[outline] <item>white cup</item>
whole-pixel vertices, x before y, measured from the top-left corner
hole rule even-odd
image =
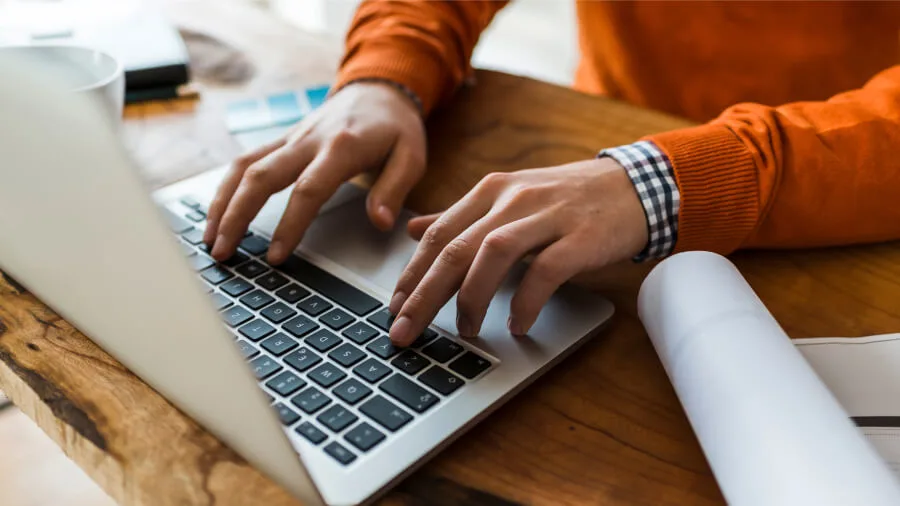
[[[105,105],[114,118],[121,120],[123,111],[125,86],[124,71],[120,62],[110,55],[93,49],[71,46],[36,45],[28,46],[0,47],[0,56],[8,55],[15,59],[19,59],[47,71],[67,89],[72,92],[90,94]]]

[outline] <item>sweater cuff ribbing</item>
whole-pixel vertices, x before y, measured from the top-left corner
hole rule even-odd
[[[704,250],[727,254],[739,248],[756,227],[759,217],[759,199],[756,168],[753,158],[745,146],[733,132],[724,125],[712,123],[695,127],[677,130],[647,137],[663,151],[671,162],[681,194],[676,252],[691,250]]]
[[[387,43],[371,43],[366,45],[364,51],[358,50],[351,53],[346,56],[339,70],[336,83],[332,89],[339,89],[353,81],[368,79],[387,80],[406,87],[420,99],[423,114],[427,115],[441,98],[443,87],[449,79],[445,63],[434,55],[414,44],[394,40]]]

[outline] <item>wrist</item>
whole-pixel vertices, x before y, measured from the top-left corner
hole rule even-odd
[[[649,240],[649,230],[647,216],[639,195],[625,167],[613,158],[607,157],[602,157],[595,160],[610,185],[610,194],[615,196],[614,208],[618,210],[619,229],[624,233],[618,238],[625,258],[634,258],[647,248]]]
[[[412,108],[417,115],[422,116],[422,105],[421,101],[416,94],[401,84],[388,80],[377,78],[367,78],[365,79],[358,79],[350,82],[335,91],[334,94],[338,93],[346,89],[351,88],[358,90],[364,90],[368,89],[378,93],[386,94],[394,98]]]

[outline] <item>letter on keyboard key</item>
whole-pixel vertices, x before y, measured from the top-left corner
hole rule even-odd
[[[307,382],[291,372],[286,370],[273,378],[266,383],[267,386],[280,395],[285,396],[289,396],[305,386]]]
[[[305,390],[291,399],[291,402],[305,412],[311,414],[319,410],[330,403],[332,401],[326,395],[314,387],[310,387]]]
[[[370,358],[355,368],[354,369],[355,373],[370,383],[375,383],[390,373],[391,368],[376,359]]]
[[[354,378],[351,378],[333,389],[333,393],[341,399],[351,405],[355,404],[370,394],[373,391]]]
[[[341,338],[326,329],[321,329],[316,332],[305,339],[306,344],[311,346],[321,352],[325,352],[336,346],[341,342]]]
[[[407,374],[414,375],[429,365],[429,360],[410,350],[405,350],[390,363]]]
[[[358,417],[342,406],[336,404],[323,411],[316,419],[326,427],[335,432],[339,432],[358,420]]]
[[[240,278],[235,278],[222,284],[220,288],[222,291],[233,297],[238,297],[249,291],[253,288],[252,284],[245,280]]]
[[[251,367],[258,380],[262,380],[268,377],[282,369],[282,366],[278,364],[275,360],[270,357],[264,355],[263,354],[250,362]]]
[[[298,414],[288,407],[281,403],[276,403],[274,407],[281,421],[286,427],[291,425],[300,419],[300,415]]]
[[[311,332],[320,326],[305,316],[299,315],[286,323],[281,327],[283,328],[295,337],[300,338]]]
[[[322,358],[308,348],[303,347],[295,351],[284,357],[284,362],[300,372],[304,372],[313,366],[322,361]]]
[[[278,290],[275,294],[277,296],[289,304],[294,304],[310,294],[310,292],[301,286],[292,283]]]
[[[331,304],[320,297],[314,295],[304,300],[297,305],[297,307],[306,313],[312,316],[317,316],[331,308],[333,304]]]
[[[400,349],[396,347],[392,344],[387,336],[382,336],[367,345],[366,349],[384,359],[388,359],[400,352]]]
[[[393,433],[411,421],[413,417],[382,396],[378,395],[362,404],[359,409],[364,414]]]
[[[328,388],[346,377],[346,373],[329,363],[324,363],[308,374],[309,379],[314,381],[323,387]]]
[[[283,333],[280,332],[270,337],[261,343],[261,347],[275,356],[280,356],[290,351],[299,346],[297,342]]]
[[[354,342],[361,345],[366,343],[371,339],[375,337],[378,333],[375,329],[361,322],[358,322],[343,330],[342,334]]]
[[[351,367],[361,360],[366,357],[365,353],[347,342],[342,345],[330,352],[328,356],[333,360],[344,367]]]
[[[288,319],[297,314],[297,312],[281,302],[277,302],[261,311],[261,315],[276,324]]]
[[[253,318],[253,314],[242,307],[238,306],[234,306],[221,313],[224,320],[228,326],[235,327],[244,323]]]
[[[260,319],[256,319],[239,328],[239,332],[253,342],[257,342],[275,332],[275,329],[270,325]]]
[[[399,374],[397,372],[379,385],[380,389],[398,400],[402,403],[419,413],[422,413],[439,401],[437,395],[431,393]]]
[[[274,298],[261,290],[257,289],[243,296],[239,301],[251,309],[257,310],[269,304],[274,301]]]

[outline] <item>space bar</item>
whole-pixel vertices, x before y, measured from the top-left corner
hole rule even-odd
[[[381,305],[377,300],[329,273],[296,256],[291,256],[286,262],[277,268],[292,278],[310,287],[360,316],[368,314]]]

